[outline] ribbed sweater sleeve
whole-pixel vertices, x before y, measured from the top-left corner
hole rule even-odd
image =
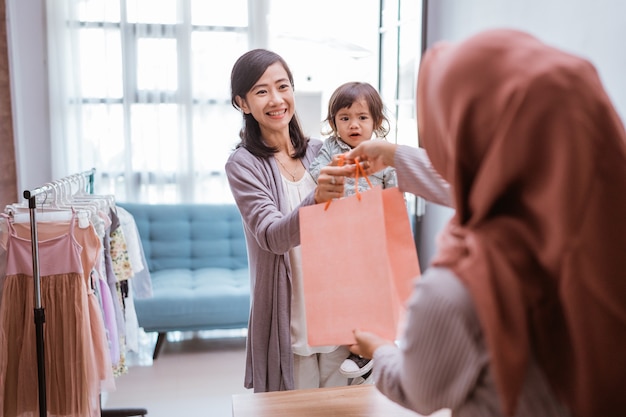
[[[394,164],[398,179],[398,184],[402,192],[409,192],[424,198],[434,203],[450,207],[453,207],[453,201],[449,185],[435,170],[423,149],[405,145],[398,145],[395,155]]]
[[[375,378],[378,388],[393,401],[422,414],[430,414],[442,408],[454,408],[463,402],[478,378],[480,372],[487,364],[487,355],[480,336],[480,328],[474,312],[471,299],[464,287],[448,270],[430,268],[418,282],[408,305],[408,316],[406,332],[399,349],[391,345],[380,347],[375,354]]]
[[[462,282],[449,269],[430,267],[416,283],[414,291],[408,303],[407,322],[405,332],[399,346],[385,345],[378,348],[374,355],[374,379],[379,390],[394,402],[423,415],[428,415],[443,409],[451,409],[453,417],[505,417],[494,381],[489,361],[489,355],[472,299]],[[569,411],[557,400],[544,375],[533,358],[531,358],[514,417],[559,417],[570,416]]]

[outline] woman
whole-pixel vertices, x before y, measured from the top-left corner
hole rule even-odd
[[[244,221],[251,275],[252,300],[247,343],[247,360],[244,386],[258,392],[345,385],[348,379],[339,373],[339,366],[348,353],[347,347],[330,346],[312,347],[307,344],[305,315],[301,282],[299,217],[297,208],[339,198],[343,193],[343,180],[350,167],[324,167],[316,184],[307,169],[321,147],[321,140],[307,138],[302,131],[296,116],[292,74],[284,60],[273,52],[257,48],[241,56],[234,65],[231,76],[232,105],[243,113],[244,124],[240,133],[241,141],[229,158],[225,167],[230,187]]]
[[[400,348],[364,330],[356,330],[352,352],[375,359],[374,374],[378,388],[391,399],[425,415],[441,408],[451,408],[454,416],[618,416],[626,410],[624,387],[626,379],[626,281],[623,277],[626,266],[626,133],[591,63],[546,45],[528,34],[511,30],[491,30],[477,35],[457,45],[441,44],[428,51],[423,58],[418,81],[418,114],[420,138],[435,168],[451,185],[457,212],[440,236],[438,253],[416,286],[409,304],[409,318]],[[401,187],[412,188],[400,148],[394,156],[365,142],[347,156],[368,159],[376,170],[383,163],[395,165]]]

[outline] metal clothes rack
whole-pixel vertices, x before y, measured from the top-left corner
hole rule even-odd
[[[44,334],[45,312],[41,302],[41,280],[39,268],[39,253],[36,209],[37,205],[36,197],[54,190],[53,185],[45,185],[33,190],[24,190],[23,197],[28,200],[28,204],[30,219],[33,273],[34,285],[34,316],[36,336],[36,351],[38,375],[38,385],[39,417],[47,417],[46,381],[45,374],[45,357]],[[101,410],[101,417],[110,417],[117,416],[121,417],[144,416],[147,414],[147,410],[142,408],[122,409]],[[82,177],[87,179],[86,192],[90,194],[94,193],[94,187],[95,167],[90,170],[86,171],[64,178],[71,178]]]

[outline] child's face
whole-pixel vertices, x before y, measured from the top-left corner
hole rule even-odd
[[[338,135],[345,142],[352,147],[355,147],[362,142],[371,139],[374,129],[374,121],[367,105],[364,99],[359,99],[350,106],[352,107],[340,109],[336,115],[334,120]]]

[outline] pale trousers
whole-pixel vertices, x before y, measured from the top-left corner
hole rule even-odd
[[[332,352],[326,353],[316,353],[309,356],[294,355],[294,381],[295,389],[303,389],[342,386],[348,385],[348,380],[346,376],[342,375],[339,371],[340,366],[350,353],[347,346],[341,346]]]

